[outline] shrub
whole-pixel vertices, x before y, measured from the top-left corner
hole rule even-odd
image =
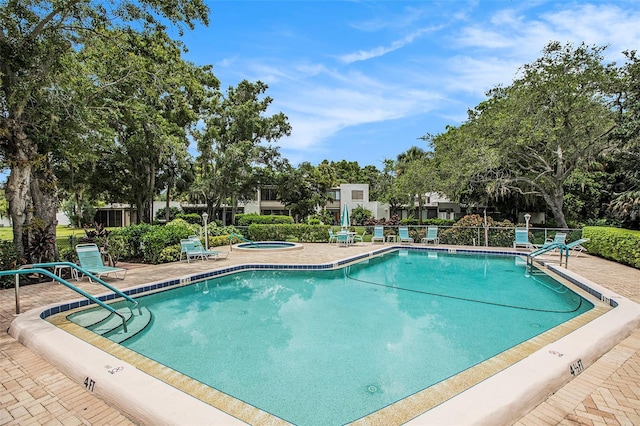
[[[157,224],[156,226],[148,224],[137,224],[126,227],[124,227],[114,230],[111,234],[111,236],[121,236],[124,241],[124,246],[122,250],[122,259],[130,260],[133,259],[139,259],[143,257],[142,248],[142,237],[146,234],[157,228]]]
[[[169,210],[169,221],[170,221],[174,220],[177,216],[182,214],[183,212],[181,208],[177,207],[170,207]],[[155,215],[155,219],[158,220],[164,221],[166,219],[165,216],[166,208],[164,207],[158,210]]]
[[[238,226],[248,226],[252,224],[292,224],[295,222],[291,216],[281,215],[261,215],[252,213],[250,214],[237,214],[235,217],[237,227]]]
[[[204,224],[203,219],[200,215],[196,213],[191,213],[187,214],[181,213],[183,214],[178,214],[176,215],[176,219],[180,219],[190,224],[199,225]]]
[[[450,228],[445,230],[439,234],[441,244],[464,245],[471,245],[475,243],[477,245],[484,245],[484,218],[479,215],[475,214],[465,216],[458,221]],[[490,228],[488,235],[488,246],[508,247],[512,246],[515,237],[514,232],[515,225],[511,222],[507,220],[500,222],[495,222],[490,215],[487,219],[487,223]]]
[[[360,205],[359,205],[353,209],[351,213],[351,221],[353,225],[362,225],[368,220],[372,217],[372,212]]]
[[[583,245],[591,254],[611,260],[640,269],[640,231],[629,230],[609,227],[595,227],[589,226],[584,228],[582,234],[583,238],[589,238],[589,241]]]
[[[19,267],[20,259],[17,251],[13,242],[9,241],[0,240],[0,268],[3,270],[15,270]],[[4,276],[0,278],[0,288],[9,288],[14,286],[15,280],[14,276]]]
[[[279,241],[296,240],[300,242],[326,242],[328,237],[328,230],[331,226],[323,225],[289,224],[287,225],[279,224],[269,225],[251,224],[248,229],[249,240],[256,241]]]
[[[144,234],[141,239],[143,260],[147,263],[156,264],[160,263],[160,254],[165,247],[172,245],[180,245],[180,240],[188,237],[191,235],[197,234],[199,230],[198,226],[189,224],[181,219],[177,219],[163,226],[154,226],[152,230]]]

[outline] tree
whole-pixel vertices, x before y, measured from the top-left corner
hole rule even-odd
[[[449,188],[458,187],[458,196],[473,179],[484,183],[486,192],[495,197],[510,193],[530,194],[542,197],[560,227],[567,227],[563,206],[565,191],[564,183],[575,170],[584,170],[607,145],[608,135],[614,127],[610,98],[611,84],[616,73],[611,65],[603,65],[602,47],[588,47],[583,44],[575,48],[570,43],[564,46],[552,41],[543,51],[543,56],[522,68],[521,76],[509,87],[497,87],[488,93],[489,98],[470,112],[467,122],[456,128],[449,128],[445,134],[434,137],[433,144],[442,178],[450,180],[445,185]]]
[[[422,214],[426,193],[435,191],[435,182],[432,158],[432,153],[415,146],[405,152],[398,155],[396,164],[397,178],[395,183],[398,193],[406,197],[405,200],[411,207],[415,206],[415,199],[418,205],[417,216],[420,224],[422,221]]]
[[[87,40],[98,36],[102,29],[116,25],[134,31],[133,28],[154,28],[163,32],[167,21],[179,25],[183,23],[192,28],[197,20],[207,24],[207,6],[200,0],[187,0],[182,2],[152,1],[122,1],[109,4],[110,8],[99,2],[82,1],[45,2],[24,0],[4,2],[0,8],[0,154],[11,170],[6,186],[6,192],[13,225],[14,242],[20,255],[32,261],[26,250],[37,238],[41,241],[55,239],[56,214],[58,205],[56,179],[52,169],[52,157],[62,144],[61,133],[79,132],[75,140],[80,139],[84,131],[74,110],[73,99],[61,96],[70,76],[68,69],[73,68],[74,54]],[[58,256],[53,249],[53,257]]]
[[[611,153],[610,160],[617,166],[622,178],[618,185],[619,189],[611,201],[610,206],[615,216],[623,220],[629,226],[635,228],[640,227],[640,61],[635,51],[624,52],[627,57],[628,61],[620,70],[620,74],[616,120],[617,126],[612,138],[620,148]]]
[[[317,167],[308,162],[301,163],[298,168],[294,168],[286,161],[283,166],[279,168],[277,180],[278,194],[278,200],[284,204],[286,208],[290,210],[297,222],[314,213],[319,209],[325,206],[329,199],[328,191],[335,185],[335,180],[332,166],[325,161]]]
[[[269,145],[284,136],[289,136],[291,131],[288,119],[283,113],[277,113],[271,116],[264,116],[273,99],[267,96],[263,96],[269,86],[259,81],[255,83],[244,80],[235,87],[229,87],[225,98],[219,101],[211,101],[208,114],[204,119],[205,127],[197,136],[199,155],[197,159],[199,174],[197,182],[194,188],[205,200],[210,215],[220,207],[222,203],[230,203],[236,206],[239,197],[253,197],[259,184],[256,180],[257,169],[271,165],[279,156],[278,146]]]
[[[187,135],[197,122],[200,107],[207,97],[206,90],[217,90],[218,81],[210,71],[210,67],[197,67],[182,60],[179,44],[158,32],[119,32],[105,39],[111,40],[117,37],[121,40],[117,47],[100,39],[89,44],[81,53],[98,86],[102,89],[104,102],[101,109],[109,135],[102,145],[109,147],[110,178],[105,188],[137,207],[139,222],[152,223],[151,209],[154,198],[168,184],[169,195],[174,182],[178,164],[186,165],[188,142]]]

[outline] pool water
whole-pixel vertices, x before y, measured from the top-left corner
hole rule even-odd
[[[123,345],[223,392],[297,425],[340,425],[358,419],[443,380],[591,309],[593,305],[546,275],[529,276],[510,256],[459,255],[402,250],[334,271],[257,271],[243,272],[141,298],[141,303],[154,313],[154,322],[148,330]]]

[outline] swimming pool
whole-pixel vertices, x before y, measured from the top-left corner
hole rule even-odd
[[[352,422],[416,393],[591,309],[593,305],[546,275],[530,276],[510,258],[484,255],[453,255],[445,253],[433,258],[426,252],[402,251],[380,256],[345,268],[329,271],[247,271],[141,298],[140,302],[154,313],[153,326],[122,345],[143,355],[273,415],[297,425],[338,425]]]
[[[102,376],[106,377],[100,377],[101,373],[94,371],[91,375],[99,377],[98,383],[100,383],[104,386],[107,379],[110,381],[118,381],[121,386],[124,382],[127,384],[126,388],[131,389],[131,392],[127,393],[125,390],[125,399],[129,399],[129,402],[132,402],[138,409],[142,409],[143,402],[150,402],[148,401],[141,401],[140,398],[145,399],[145,398],[139,395],[145,392],[140,392],[140,387],[142,383],[147,381],[144,375],[140,376],[138,373],[140,370],[147,371],[145,367],[140,364],[134,364],[136,368],[131,368],[130,364],[131,358],[129,354],[124,354],[116,348],[112,353],[116,353],[116,358],[110,357],[105,357],[104,354],[100,355],[99,350],[97,355],[95,354],[90,357],[85,356],[79,356],[72,362],[67,362],[70,364],[75,366],[75,368],[65,374],[67,374],[76,377],[79,375],[78,380],[82,381],[85,376],[87,370],[83,367],[81,370],[79,367],[82,363],[83,366],[89,358],[92,360],[94,364],[98,364],[102,365]],[[551,357],[551,359],[545,359],[544,368],[540,369],[536,369],[536,376],[542,380],[546,379],[546,371],[551,364],[556,364],[561,361],[563,371],[567,364],[568,364],[569,360],[573,360],[575,352],[575,350],[578,346],[573,342],[569,345],[572,350],[565,349],[562,337],[559,341],[557,336],[552,340],[556,342],[554,349],[558,349],[566,358],[562,359],[554,355],[547,355],[547,357]],[[146,396],[152,395],[156,403],[154,407],[157,413],[159,409],[160,411],[167,406],[173,404],[177,404],[177,401],[183,399],[184,394],[180,392],[174,395],[169,399],[170,403],[166,404],[163,404],[162,401],[167,401],[167,397],[165,396],[167,389],[160,394],[159,392],[145,393]],[[414,288],[408,288],[401,290],[397,290],[390,289],[386,287],[382,287],[371,284],[362,283],[363,286],[377,287],[375,289],[371,288],[365,291],[371,293],[370,298],[373,294],[382,292],[385,299],[392,297],[389,293],[397,292],[395,293],[403,292],[408,293],[413,292],[409,290],[417,290]],[[388,393],[388,384],[386,389],[382,384],[371,381],[373,382],[367,382],[366,386],[364,390],[370,393],[374,398],[379,397]],[[527,385],[526,381],[521,380],[517,380],[517,386],[513,386],[516,384],[512,384],[508,393],[510,395],[504,395],[500,401],[500,405],[504,406],[508,406],[512,402],[508,400],[512,393],[517,396],[520,393],[515,389],[511,388],[517,388],[523,385]],[[346,279],[350,280],[353,278],[369,281],[380,284],[378,279],[380,274],[374,274],[376,279],[375,281],[365,276],[361,276],[357,270],[356,272],[357,267],[351,266],[351,270],[349,274],[352,277]],[[68,344],[63,344],[60,342],[67,341],[68,335],[66,339],[64,336],[57,336],[56,341],[54,345],[56,347],[50,349],[52,353],[62,350],[61,346],[65,346],[68,348],[77,346],[76,343]],[[196,405],[191,405],[191,408],[187,411],[182,411],[183,421],[186,417],[185,416],[191,415],[195,416],[200,410],[204,410],[204,408]],[[584,341],[589,340],[589,343],[597,342],[599,338],[598,337],[598,332],[594,333],[592,329],[587,332],[585,329],[586,336],[588,336],[588,340],[583,334],[582,339]],[[196,351],[192,351],[184,357],[191,357],[193,362],[199,362],[208,365],[209,361],[197,355]],[[474,390],[484,386],[485,383],[494,381],[492,376],[488,379],[484,378],[470,383],[471,384],[483,382],[481,385],[474,386],[474,389],[469,389],[465,394],[469,392],[473,393]],[[317,265],[313,268],[320,269],[331,269],[339,264],[350,264],[349,260],[344,262],[339,262],[335,264],[321,265]],[[396,300],[404,300],[403,306],[406,308],[406,306],[413,307],[413,297],[406,300],[406,297],[396,295]],[[442,412],[442,408],[443,408],[452,404],[440,404],[436,403],[437,407],[427,413],[427,417],[431,413]],[[422,392],[419,392],[419,394],[413,395],[400,402],[400,404],[406,401],[409,401],[409,404],[416,401],[416,397],[422,396]],[[585,354],[585,352],[578,352],[584,361],[588,364],[589,359],[593,360],[593,355],[589,354]],[[18,333],[11,333],[15,337],[24,342],[30,339],[25,335],[23,339],[21,336],[16,337],[16,334],[21,334],[17,327],[15,329],[12,324],[12,328]],[[111,375],[111,372],[107,372],[106,376],[104,370],[108,367],[112,367],[114,366],[118,367],[117,374]],[[405,255],[405,251],[407,255],[409,255],[408,250],[401,250],[403,261],[408,259],[411,257]],[[437,254],[436,255],[443,259],[446,257],[442,251],[435,251],[438,253],[431,253],[431,249],[429,255]],[[117,392],[115,392],[108,397],[115,398],[124,392],[121,389]],[[506,268],[514,269],[515,265],[513,262],[513,258],[512,256],[509,258],[513,264],[506,266]],[[377,252],[363,258],[367,259],[371,262],[376,260],[374,259],[370,259],[371,256],[375,256],[378,252]],[[482,262],[477,265],[476,269],[481,270],[485,267],[484,263]],[[365,309],[363,315],[368,315],[371,310],[373,313],[373,308],[371,309]],[[530,356],[525,360],[523,360],[522,364],[526,364],[529,360],[529,358],[533,358],[535,356]],[[256,269],[259,267],[256,265],[250,265],[249,269]],[[205,288],[201,285],[200,291],[202,292],[201,295],[204,295]],[[611,338],[614,333],[607,333],[607,338]],[[323,389],[317,388],[311,388],[311,390],[316,391],[320,391]],[[136,376],[136,380],[130,381],[130,376]],[[233,405],[237,405],[237,402],[229,401],[229,404]],[[421,351],[415,350],[416,356],[420,355]],[[171,381],[165,377],[161,378],[169,383]],[[178,385],[172,384],[179,389],[185,390]],[[103,392],[107,390],[104,388],[96,388]],[[406,264],[405,266],[400,267],[400,270],[403,270],[407,268]],[[525,346],[530,345],[526,341],[524,344],[518,346]],[[423,415],[417,419],[422,420],[426,417]],[[376,413],[384,412],[389,410],[383,409]],[[213,289],[209,286],[209,293],[210,295]],[[124,370],[120,369],[119,364],[123,365]],[[53,330],[49,330],[48,334],[53,334]],[[166,373],[166,369],[162,369],[162,374]],[[204,400],[208,400],[202,396],[197,396]],[[229,421],[232,418],[228,417],[225,421]],[[164,413],[165,418],[170,413]],[[321,290],[325,288],[321,286],[317,288],[320,288]],[[618,310],[620,307],[619,305],[614,311]],[[534,307],[531,305],[527,306],[527,308]],[[245,316],[251,316],[248,312]],[[507,368],[504,366],[499,368],[502,369]],[[222,399],[225,399],[225,395],[222,395]],[[456,303],[461,303],[461,301],[456,301]],[[555,329],[550,331],[555,333]],[[180,378],[180,380],[184,381],[184,378]],[[456,410],[460,415],[460,410]],[[393,423],[391,422],[386,422],[385,424]],[[194,394],[198,395],[197,390]],[[327,293],[326,290],[321,293]],[[444,303],[440,301],[435,303]],[[98,343],[94,342],[92,343],[98,345]],[[443,423],[441,420],[437,423]],[[407,312],[411,312],[410,308]],[[600,331],[603,327],[599,327]],[[460,396],[464,399],[464,395]],[[406,417],[403,421],[407,421]],[[348,288],[351,288],[352,283]],[[577,327],[579,327],[585,324],[582,324]],[[100,342],[101,345],[105,342]],[[495,361],[490,361],[491,364]],[[562,380],[567,380],[566,377]],[[226,408],[221,408],[226,411]],[[591,286],[596,288],[598,286]],[[598,322],[594,320],[593,323]],[[504,352],[511,352],[509,350]],[[470,405],[464,404],[468,407]],[[583,314],[580,318],[584,317]],[[530,355],[531,351],[527,354]],[[435,275],[441,275],[440,273]],[[604,294],[610,294],[609,292]],[[42,315],[44,316],[48,315],[48,312],[46,315]],[[183,320],[187,320],[184,317]],[[547,332],[542,334],[548,334]],[[588,353],[591,350],[587,350]],[[70,356],[67,353],[66,356]],[[54,358],[58,358],[55,355]],[[127,362],[123,362],[124,359]],[[496,377],[501,375],[495,375]],[[465,380],[469,378],[467,376]],[[468,388],[469,384],[466,385]],[[526,356],[521,357],[525,358]],[[385,268],[388,270],[389,268]],[[200,276],[197,278],[201,278]],[[430,306],[434,304],[432,303]],[[375,319],[376,317],[372,317]],[[617,318],[618,320],[621,318]],[[447,383],[450,381],[446,381]],[[479,417],[475,417],[476,419]],[[496,418],[492,417],[494,419]]]
[[[248,251],[265,250],[274,250],[278,251],[289,250],[298,250],[303,248],[304,246],[300,244],[292,242],[274,241],[263,241],[261,242],[246,242],[238,244],[235,249],[240,251],[244,250]]]

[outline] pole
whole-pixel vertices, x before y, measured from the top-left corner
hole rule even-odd
[[[16,310],[16,314],[20,314],[21,312],[20,302],[19,291],[19,276],[17,273],[15,276],[15,296]]]
[[[208,250],[208,222],[207,224],[208,215],[205,211],[202,215],[203,221],[204,221],[205,235],[205,250]]]

